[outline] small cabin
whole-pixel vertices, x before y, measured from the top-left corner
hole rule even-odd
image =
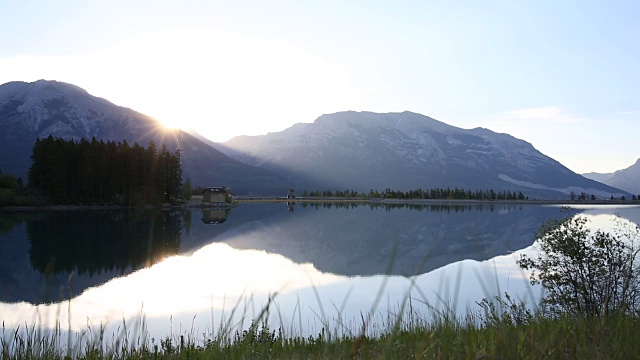
[[[203,197],[202,201],[209,203],[223,203],[227,202],[227,198],[229,197],[229,194],[225,188],[221,187],[208,187],[204,188],[202,193]]]

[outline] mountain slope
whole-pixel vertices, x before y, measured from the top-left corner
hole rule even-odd
[[[364,190],[390,188],[402,190],[417,188],[458,187],[469,189],[521,190],[527,195],[539,197],[566,198],[569,193],[582,191],[602,197],[619,196],[625,193],[574,173],[553,159],[539,152],[530,144],[506,134],[500,134],[481,128],[467,130],[455,127],[422,115],[410,112],[382,114],[350,111],[320,116],[313,124],[297,124],[281,132],[258,136],[240,136],[222,144],[218,148],[233,157],[249,164],[285,173],[299,173],[318,180],[330,188]]]
[[[627,168],[616,171],[613,173],[595,173],[595,172],[583,174],[583,176],[623,190],[637,195],[640,194],[640,159],[638,159],[635,164]]]
[[[285,193],[287,187],[291,186],[288,179],[264,169],[257,168],[233,159],[185,132],[165,128],[152,118],[129,109],[115,105],[104,99],[92,96],[84,90],[76,86],[61,82],[40,80],[32,83],[12,82],[0,85],[0,155],[0,168],[4,172],[26,177],[31,163],[30,156],[35,139],[51,135],[68,139],[93,138],[105,140],[135,142],[146,147],[151,139],[159,146],[164,143],[169,150],[182,149],[183,174],[185,178],[190,177],[194,186],[230,185],[239,193],[255,192],[262,193]]]

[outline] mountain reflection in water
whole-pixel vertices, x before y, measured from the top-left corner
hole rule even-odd
[[[329,319],[338,327],[344,319],[359,319],[359,313],[396,308],[409,294],[424,311],[430,306],[450,306],[459,312],[471,307],[482,298],[508,292],[518,299],[533,303],[539,295],[527,286],[527,276],[514,265],[518,254],[529,251],[536,231],[545,219],[561,216],[560,207],[511,204],[444,206],[438,205],[419,206],[336,204],[298,204],[242,204],[229,211],[207,213],[199,209],[123,215],[118,212],[77,216],[88,223],[120,228],[108,230],[117,251],[134,251],[119,258],[111,250],[91,268],[88,260],[62,254],[55,246],[37,243],[47,240],[47,234],[79,238],[87,242],[98,235],[89,228],[66,230],[64,224],[74,227],[79,220],[57,214],[34,214],[35,219],[3,220],[4,227],[0,239],[2,262],[0,266],[0,317],[10,327],[22,323],[38,322],[45,327],[61,324],[79,330],[94,324],[115,324],[142,318],[158,336],[166,335],[173,323],[202,329],[214,329],[236,309],[234,324],[248,324],[275,295],[277,306],[269,320],[298,333],[315,332]],[[61,304],[30,300],[43,281],[54,278],[67,285],[69,271],[76,287],[69,303],[72,312],[60,311]],[[575,207],[573,213],[584,212],[598,228],[607,224],[615,212],[635,222],[640,220],[640,207]],[[32,253],[43,254],[51,254],[64,259],[61,272],[43,276],[50,264]],[[124,236],[123,229],[133,229],[132,245],[126,248],[119,236]],[[106,235],[96,242],[95,249],[101,249],[109,239]],[[91,246],[68,239],[69,246]],[[146,264],[147,259],[161,260],[155,265]],[[179,249],[180,254],[159,259]],[[122,277],[125,268],[134,272]],[[142,219],[142,225],[135,225],[134,219]],[[85,251],[80,254],[93,254],[101,251]],[[140,256],[144,249],[150,257]],[[57,224],[45,224],[47,218]],[[374,307],[377,297],[383,299]]]
[[[255,249],[280,254],[297,263],[311,263],[320,271],[348,276],[385,274],[406,276],[424,273],[453,262],[466,259],[483,260],[524,248],[533,243],[533,235],[543,220],[559,214],[559,209],[554,207],[508,204],[413,205],[372,203],[279,203],[275,204],[242,204],[232,209],[185,209],[169,211],[112,210],[11,213],[1,215],[8,229],[22,222],[26,224],[26,231],[20,226],[3,237],[14,238],[12,247],[6,239],[1,257],[25,248],[14,256],[4,258],[0,267],[1,301],[24,301],[35,303],[58,301],[78,295],[88,288],[148,266],[170,255],[192,252],[211,242],[224,242],[237,249]]]
[[[396,312],[408,295],[414,298],[414,307],[425,313],[429,312],[427,305],[439,308],[449,306],[457,310],[474,306],[473,299],[508,288],[520,298],[526,296],[524,275],[512,272],[505,265],[513,262],[515,254],[488,262],[462,261],[414,278],[399,276],[361,276],[349,277],[319,271],[310,263],[299,264],[281,255],[255,250],[237,250],[224,243],[214,243],[205,246],[189,255],[174,256],[152,266],[88,289],[68,302],[34,305],[23,303],[1,304],[0,315],[10,329],[26,322],[38,328],[48,329],[56,327],[78,331],[105,326],[107,333],[118,333],[117,328],[126,322],[128,328],[137,331],[142,318],[151,337],[160,338],[173,331],[190,331],[197,334],[217,329],[227,323],[242,330],[271,303],[272,307],[267,317],[273,328],[281,327],[289,334],[316,334],[325,326],[346,333],[359,331],[360,315],[369,313],[385,317],[387,309]],[[382,300],[376,303],[379,293]]]
[[[535,232],[543,221],[551,217],[560,215],[559,208],[516,204],[428,205],[382,204],[315,203],[311,204],[297,204],[295,212],[273,211],[259,221],[249,222],[233,228],[215,239],[240,249],[259,249],[283,255],[299,263],[313,263],[319,270],[344,275],[364,275],[387,274],[410,276],[427,272],[450,263],[466,259],[484,260],[532,245]]]

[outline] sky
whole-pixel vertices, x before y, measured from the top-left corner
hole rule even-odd
[[[0,0],[0,84],[13,81],[57,80],[80,86],[91,94],[151,116],[172,127],[192,128],[214,141],[225,141],[237,135],[257,135],[281,131],[298,122],[312,123],[319,115],[349,110],[383,112],[413,111],[464,129],[482,127],[521,138],[576,172],[610,172],[631,166],[640,156],[640,62],[640,1],[533,1],[332,1],[224,1],[206,0],[16,1]]]

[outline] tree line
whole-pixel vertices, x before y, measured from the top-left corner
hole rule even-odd
[[[576,193],[572,192],[570,194],[570,200],[573,201],[586,201],[588,200],[595,201],[599,199],[594,195],[593,194],[589,195],[588,193],[582,192],[578,196]],[[617,198],[612,195],[611,195],[609,199],[609,200],[613,201],[614,200],[620,200],[625,201],[628,199],[624,195],[618,198]],[[632,201],[636,201],[640,200],[640,195],[632,195]],[[605,198],[601,196],[601,200],[605,200]]]
[[[172,154],[164,145],[158,150],[156,144],[151,140],[146,148],[135,143],[131,147],[126,141],[118,142],[98,140],[94,138],[90,141],[83,139],[79,140],[56,138],[50,136],[43,139],[37,139],[32,151],[32,165],[29,171],[28,188],[35,189],[54,203],[89,203],[131,205],[167,202],[171,202],[182,195],[182,170],[179,148]]]
[[[433,188],[425,190],[420,188],[404,192],[394,190],[387,188],[382,192],[372,189],[367,193],[350,190],[339,190],[333,191],[329,190],[321,191],[317,190],[311,191],[303,191],[302,196],[321,197],[338,197],[361,198],[381,198],[404,199],[442,199],[465,200],[528,200],[528,197],[521,192],[516,193],[509,190],[495,191],[493,189],[485,190],[466,190],[462,188]]]
[[[478,212],[487,211],[492,212],[496,209],[501,209],[506,208],[510,210],[523,205],[512,204],[506,205],[502,205],[486,204],[479,203],[471,205],[469,204],[445,204],[432,204],[408,203],[394,203],[372,202],[302,202],[298,205],[303,208],[311,207],[317,210],[320,208],[353,209],[361,207],[367,207],[373,210],[381,208],[390,211],[396,209],[406,209],[419,212],[426,211],[432,212],[463,213],[466,211],[473,211]]]

